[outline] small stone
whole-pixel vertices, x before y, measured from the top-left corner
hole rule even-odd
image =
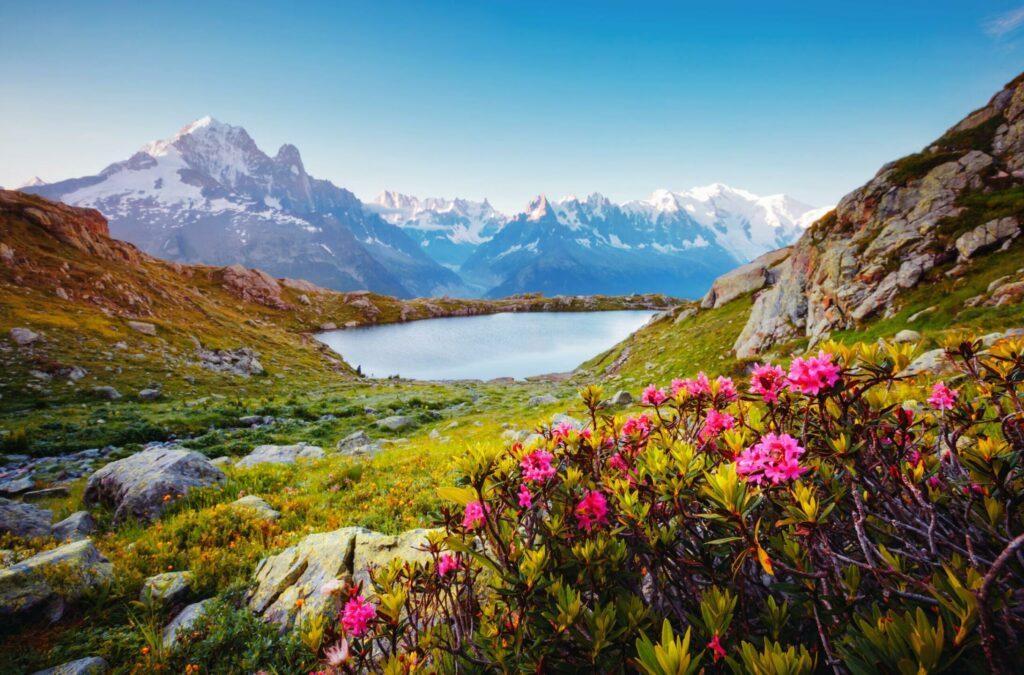
[[[94,656],[79,659],[50,668],[38,671],[32,675],[101,675],[108,672],[109,668],[109,664],[103,658]]]
[[[121,398],[122,396],[116,388],[109,386],[99,386],[92,389],[93,394],[98,397],[110,400],[116,400]]]
[[[277,520],[281,516],[280,512],[272,508],[266,501],[259,497],[254,495],[247,495],[232,502],[229,506],[234,509],[240,509],[249,511],[264,520]]]
[[[563,413],[558,413],[552,417],[551,425],[553,427],[563,423],[567,423],[574,428],[578,430],[582,430],[584,426],[583,422],[577,419]]]
[[[1005,284],[1011,281],[1013,277],[1009,275],[1004,275],[994,280],[988,285],[986,290],[988,294],[992,294],[996,289]]]
[[[264,464],[294,464],[297,460],[318,461],[326,458],[326,453],[321,447],[308,445],[304,443],[299,443],[292,445],[262,445],[255,447],[251,453],[234,463],[237,468],[246,468]]]
[[[234,460],[229,456],[221,456],[210,460],[211,464],[222,470],[228,467],[233,466]]]
[[[361,430],[348,435],[337,443],[336,448],[342,455],[355,456],[372,456],[378,453],[381,449],[380,444],[367,435],[365,431]]]
[[[194,625],[203,615],[212,599],[208,599],[187,606],[165,627],[162,636],[165,647],[170,648],[176,644],[179,631],[186,631]]]
[[[21,496],[24,501],[35,501],[55,497],[63,497],[68,496],[69,492],[68,487],[58,486],[38,490],[34,490],[26,492]]]
[[[140,601],[154,603],[160,606],[166,606],[180,603],[190,594],[193,575],[188,571],[176,572],[172,571],[155,575],[146,579],[140,592]]]
[[[29,476],[22,476],[22,477],[0,483],[0,495],[14,496],[33,489],[35,486],[35,481]]]
[[[7,532],[20,537],[41,537],[49,535],[52,521],[52,512],[33,505],[14,501],[0,497],[0,533]]]
[[[542,394],[544,395],[533,396],[527,401],[527,405],[533,407],[533,406],[548,405],[553,404],[558,402],[558,399],[554,396],[550,394]]]
[[[37,333],[27,328],[21,327],[14,327],[9,332],[10,337],[18,346],[27,346],[32,344],[41,339],[41,336]]]
[[[416,425],[416,421],[414,418],[407,416],[400,416],[396,415],[385,418],[376,422],[376,426],[392,431],[396,431]]]
[[[896,333],[893,339],[897,343],[913,343],[920,342],[922,338],[921,334],[919,332],[907,329],[905,329]]]
[[[630,405],[633,401],[633,397],[628,391],[622,390],[618,390],[614,395],[609,402],[612,405],[617,406]]]
[[[134,330],[142,334],[149,336],[155,336],[157,331],[156,326],[152,323],[137,321],[128,321],[127,325]]]
[[[75,512],[63,520],[54,524],[51,528],[51,533],[53,537],[60,541],[72,540],[73,541],[83,539],[96,530],[96,524],[90,513],[84,510]]]
[[[69,299],[67,292],[61,287],[57,287],[55,291],[55,295],[60,299],[65,301]]]
[[[330,331],[337,330],[337,325],[332,322],[325,322],[318,327],[322,331]]]
[[[910,323],[916,322],[918,319],[928,314],[935,312],[938,308],[934,306],[929,307],[924,309],[911,315],[907,320],[909,324]]]
[[[154,401],[160,398],[162,394],[160,390],[155,388],[147,388],[139,391],[138,394],[138,399],[146,401]]]

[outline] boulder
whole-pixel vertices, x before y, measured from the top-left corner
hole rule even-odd
[[[563,423],[567,423],[574,428],[581,431],[585,426],[583,422],[564,413],[558,413],[551,418],[551,426],[554,427]]]
[[[955,243],[956,248],[963,259],[969,259],[979,252],[993,248],[1005,240],[1020,235],[1020,228],[1017,219],[1011,216],[992,220],[980,225],[958,237]]]
[[[281,516],[280,512],[272,508],[266,501],[259,497],[254,495],[247,495],[230,503],[228,507],[245,511],[253,514],[257,517],[264,520],[276,520]]]
[[[720,307],[741,296],[760,289],[774,281],[774,275],[773,268],[789,256],[790,251],[788,247],[765,253],[752,261],[733,270],[717,278],[713,283],[711,288],[703,298],[700,306],[706,309]]]
[[[277,623],[283,630],[300,625],[308,619],[326,614],[334,609],[333,599],[320,593],[320,588],[329,581],[348,577],[368,589],[369,569],[373,566],[384,565],[396,558],[425,561],[430,557],[418,548],[425,546],[432,530],[417,529],[398,535],[386,535],[356,527],[347,527],[335,531],[309,535],[295,545],[261,561],[256,568],[253,587],[248,598],[249,607],[265,619]]]
[[[690,318],[697,315],[699,310],[695,305],[682,310],[677,315],[673,322],[674,325],[678,325]]]
[[[130,328],[142,334],[149,336],[155,336],[157,332],[156,326],[152,323],[137,321],[128,321],[127,324]]]
[[[947,373],[954,370],[953,364],[946,357],[945,350],[941,348],[937,348],[929,351],[922,354],[909,364],[899,375],[900,377],[912,376],[924,373],[929,373],[935,375]]]
[[[122,396],[116,388],[109,386],[99,386],[92,389],[93,394],[98,397],[110,400],[116,400],[121,398]]]
[[[137,395],[140,400],[147,401],[153,401],[159,399],[162,395],[160,390],[155,388],[146,388],[139,391]]]
[[[417,422],[413,417],[395,415],[377,421],[376,424],[378,427],[392,431],[397,431],[408,427],[415,426]]]
[[[6,532],[21,537],[36,537],[49,536],[52,520],[52,512],[33,505],[10,500],[5,498],[0,498],[0,533]]]
[[[531,397],[527,402],[527,405],[533,407],[533,406],[548,405],[553,404],[558,402],[558,399],[554,396],[550,394],[544,394]]]
[[[616,406],[623,406],[633,403],[633,397],[628,391],[622,390],[618,390],[609,401],[610,404]]]
[[[289,305],[283,299],[281,293],[282,289],[277,279],[261,270],[246,268],[239,264],[234,264],[224,268],[222,274],[223,288],[234,295],[246,301],[277,309],[290,309]]]
[[[52,536],[59,541],[83,539],[96,530],[96,524],[89,511],[77,511],[61,521],[52,525],[51,530]]]
[[[322,448],[302,443],[284,446],[274,445],[261,445],[254,448],[250,454],[234,463],[237,468],[247,468],[263,464],[293,464],[300,460],[309,461],[318,461],[326,458],[326,453]]]
[[[121,522],[129,517],[145,522],[158,518],[169,500],[187,494],[191,489],[216,485],[225,480],[225,475],[202,454],[182,448],[153,448],[111,463],[102,468],[90,477],[84,495],[87,504],[102,503],[115,509],[114,522]]]
[[[200,347],[196,349],[196,353],[200,360],[200,366],[208,370],[233,374],[243,377],[247,377],[265,374],[265,370],[258,359],[259,354],[250,348],[244,347],[233,349],[227,349],[211,350]]]
[[[1002,306],[1013,303],[1019,303],[1024,297],[1024,281],[1008,283],[998,286],[994,291],[990,299],[985,304],[991,306]]]
[[[113,576],[113,566],[96,548],[89,538],[42,552],[19,563],[0,570],[0,616],[43,616],[52,622],[59,620],[68,603],[82,596],[88,591],[111,581]]]
[[[69,488],[63,486],[55,486],[57,487],[44,488],[23,493],[21,497],[23,501],[36,501],[56,497],[64,497],[70,494]]]
[[[94,656],[82,658],[43,670],[38,671],[32,675],[101,675],[109,671],[109,664],[103,658]]]
[[[190,594],[193,577],[192,572],[183,571],[179,572],[168,572],[155,575],[146,579],[140,592],[140,602],[153,603],[159,606],[166,606],[180,603]]]
[[[0,495],[11,496],[18,495],[31,490],[35,487],[35,482],[30,475],[27,475],[5,481],[0,484]]]
[[[169,649],[174,647],[177,642],[179,632],[183,632],[187,631],[200,619],[208,608],[212,599],[207,599],[187,606],[165,627],[162,635],[164,646]]]
[[[234,462],[233,458],[229,456],[221,456],[210,460],[213,465],[222,470],[228,467],[233,466]]]
[[[504,440],[514,443],[523,441],[529,436],[530,432],[523,430],[509,429],[502,432],[501,437]]]
[[[921,334],[915,330],[904,329],[897,332],[893,339],[897,343],[913,343],[920,342],[922,338]]]
[[[27,346],[32,344],[41,339],[40,335],[30,329],[22,327],[16,327],[9,330],[9,337],[19,346]]]
[[[381,445],[375,441],[362,430],[360,430],[349,435],[338,442],[336,447],[340,454],[348,456],[372,456],[381,451]]]

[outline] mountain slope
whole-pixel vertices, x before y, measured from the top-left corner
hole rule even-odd
[[[578,293],[595,287],[606,293],[658,290],[682,297],[700,297],[716,276],[765,252],[794,241],[817,210],[783,195],[763,197],[717,184],[680,193],[659,190],[648,200],[616,204],[596,193],[583,200],[571,196],[554,203],[540,195],[525,211],[515,216],[465,262],[460,270],[467,281],[489,288],[490,297],[536,289],[549,293]]]
[[[135,243],[146,252],[176,261],[223,265],[239,263],[259,267],[277,275],[301,277],[338,290],[368,289],[399,296],[431,295],[458,291],[461,287],[458,277],[429,258],[402,230],[365,211],[362,204],[351,192],[307,175],[297,148],[284,144],[273,158],[262,152],[243,128],[225,125],[207,116],[183,128],[174,138],[149,143],[128,160],[112,164],[97,175],[26,188],[30,192],[75,205],[99,209],[110,221],[112,235]]]

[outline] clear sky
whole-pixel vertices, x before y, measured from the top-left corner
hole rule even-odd
[[[602,192],[616,201],[644,197],[656,188],[681,189],[719,181],[763,194],[785,192],[814,205],[831,203],[869,178],[882,163],[921,148],[1024,69],[1024,2],[993,0],[618,2],[445,1],[291,2],[0,2],[0,185],[14,185],[36,174],[48,181],[90,174],[206,114],[245,127],[264,150],[272,154],[285,141],[298,145],[310,173],[349,188],[366,200],[385,188],[422,196],[489,197],[498,208],[518,211],[533,195]]]

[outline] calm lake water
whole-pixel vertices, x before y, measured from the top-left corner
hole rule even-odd
[[[375,377],[399,376],[423,380],[515,378],[568,371],[613,346],[645,323],[655,313],[651,311],[611,311],[607,312],[543,313],[503,313],[485,316],[441,318],[321,333],[316,337],[340,354],[354,367],[360,366],[365,374]]]

